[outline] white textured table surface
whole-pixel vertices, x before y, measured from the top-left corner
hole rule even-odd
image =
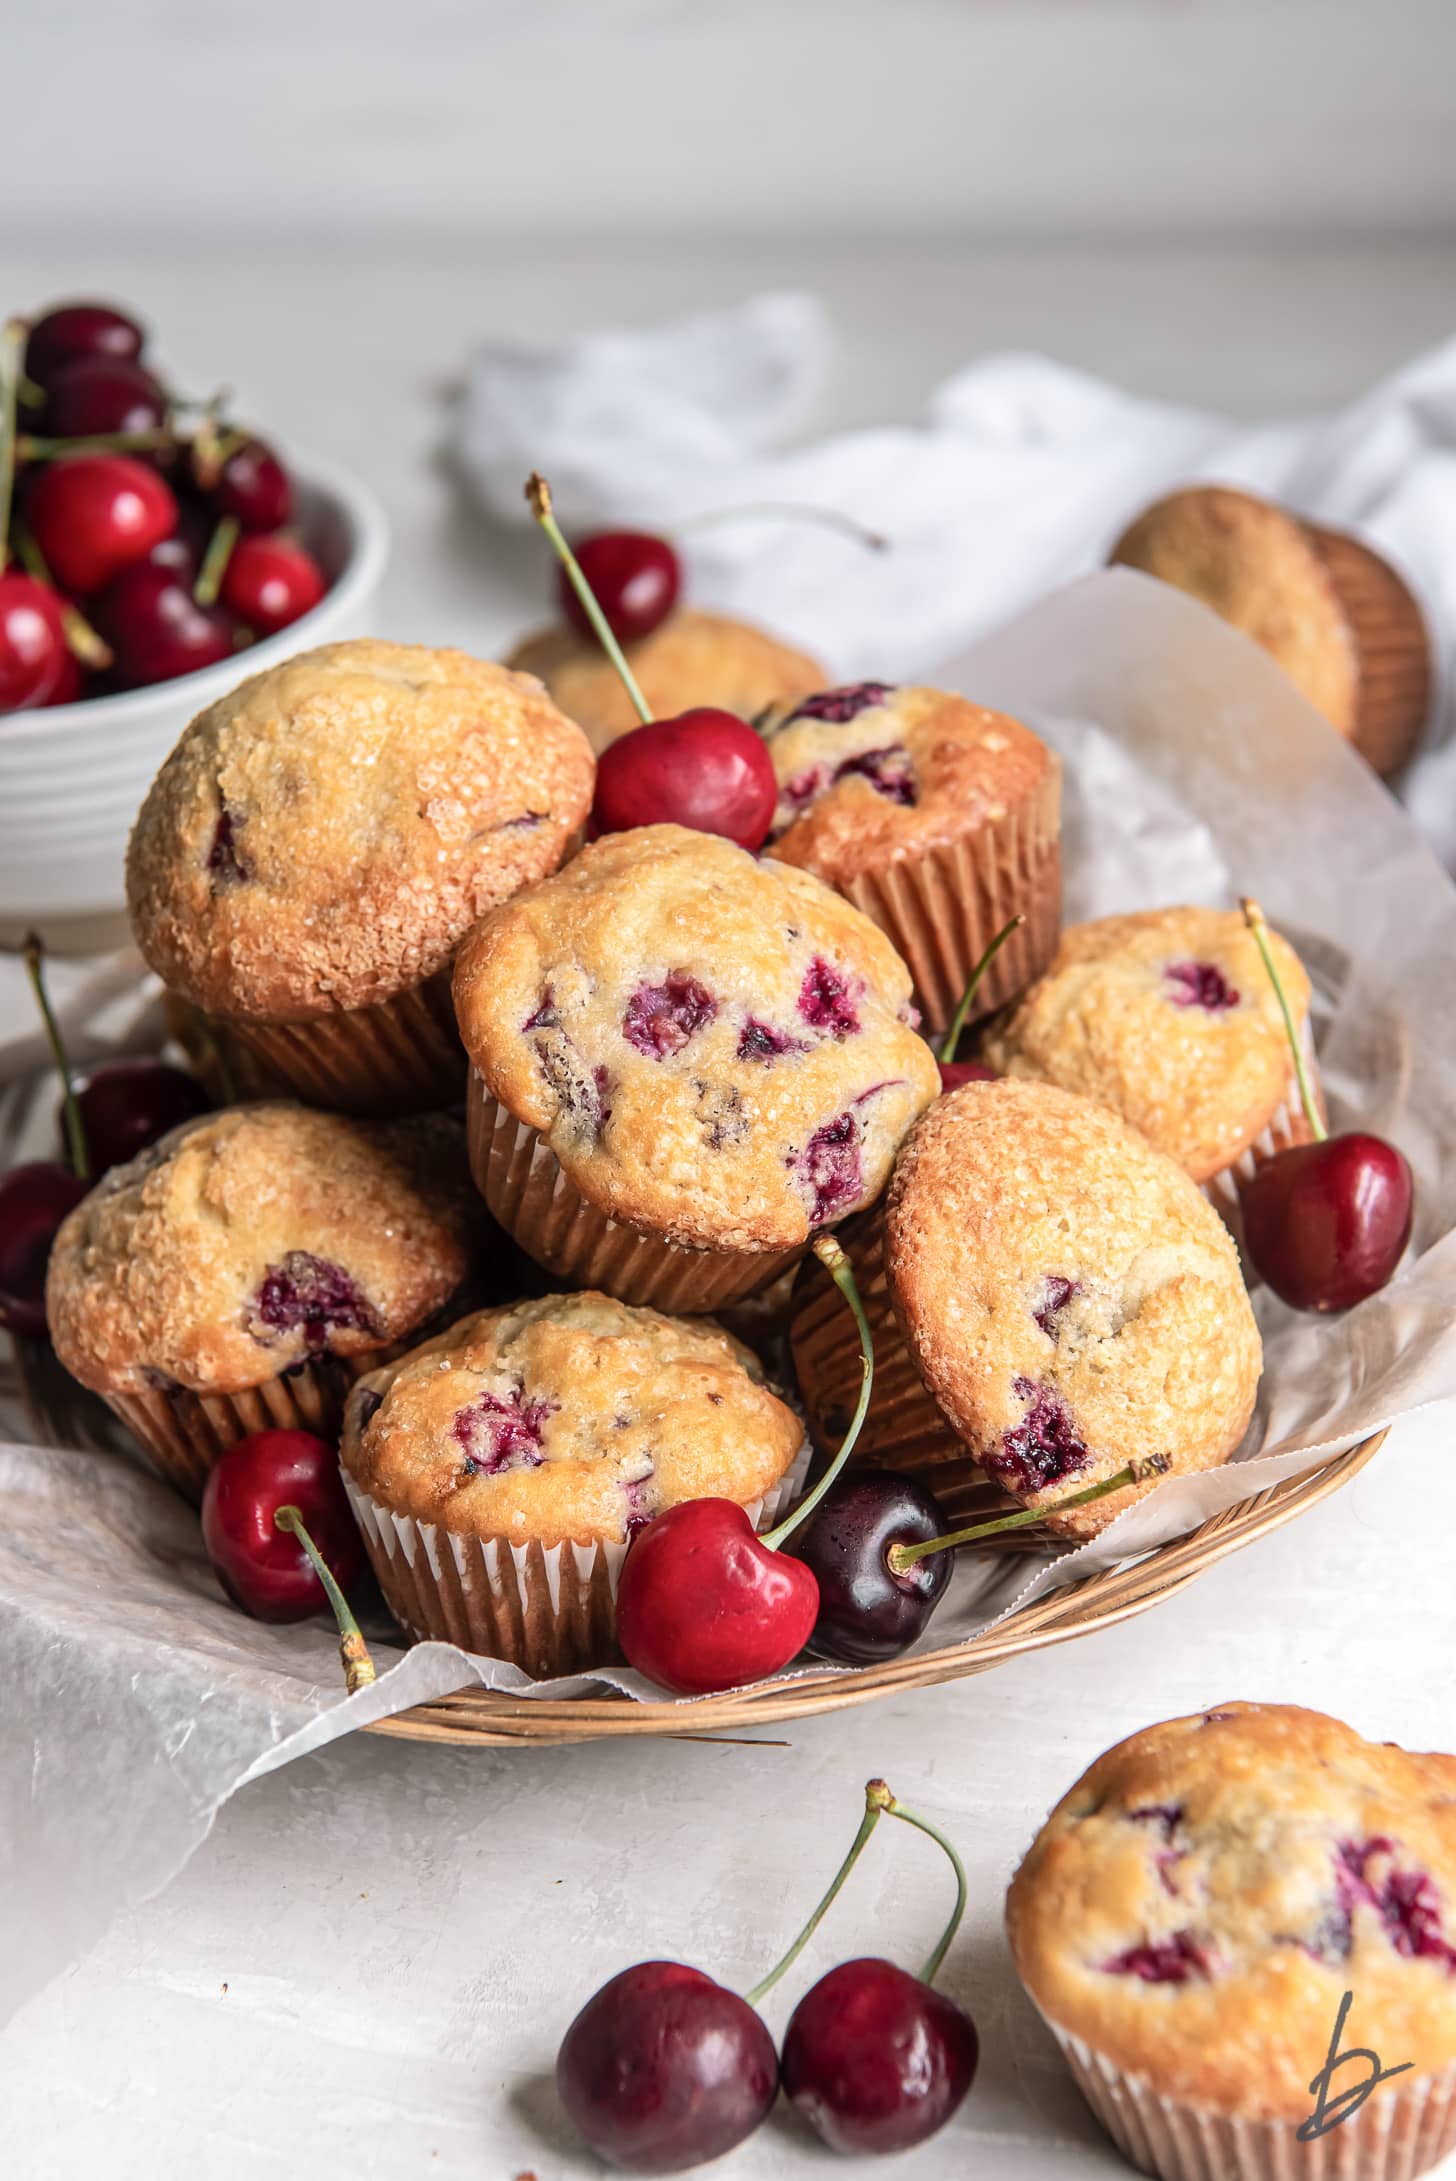
[[[258,1783],[225,1810],[211,1840],[166,1895],[120,1919],[88,1960],[30,2003],[0,2041],[0,2169],[20,2181],[74,2181],[99,2169],[121,2181],[293,2181],[301,2173],[491,2181],[592,2172],[561,2133],[549,2085],[554,2048],[573,2010],[608,1974],[643,1954],[678,1954],[730,1982],[749,1983],[802,1919],[855,1823],[863,1780],[878,1771],[954,1833],[971,1870],[971,1909],[945,1978],[983,2033],[982,2075],[953,2129],[894,2170],[929,2177],[965,2170],[1029,2181],[1127,2171],[1100,2139],[1012,1978],[999,1931],[1004,1882],[1044,1810],[1103,1746],[1149,1721],[1232,1697],[1301,1702],[1341,1713],[1368,1735],[1449,1748],[1450,1585],[1421,1545],[1456,1528],[1449,1412],[1407,1425],[1351,1488],[1142,1619],[960,1684],[783,1730],[783,1745],[652,1743],[468,1756],[363,1737]],[[1445,330],[1456,249],[1411,249],[943,253],[813,262],[804,255],[515,262],[460,251],[391,262],[6,256],[0,274],[12,304],[83,285],[129,295],[166,331],[165,349],[196,383],[228,377],[279,440],[338,456],[371,475],[397,527],[386,624],[396,634],[490,645],[522,621],[546,588],[539,557],[462,513],[431,459],[443,431],[437,393],[474,332],[511,326],[530,336],[806,281],[827,294],[846,340],[825,423],[911,414],[939,376],[978,349],[1034,344],[1144,388],[1252,413],[1337,399]],[[885,1827],[790,1992],[847,1952],[875,1949],[914,1962],[940,1926],[947,1879],[930,1844]],[[816,2147],[779,2117],[723,2170],[749,2177],[830,2170]]]

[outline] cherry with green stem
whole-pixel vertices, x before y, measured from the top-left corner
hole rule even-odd
[[[1240,1217],[1245,1251],[1253,1269],[1282,1300],[1296,1309],[1325,1313],[1347,1310],[1383,1288],[1392,1278],[1411,1238],[1415,1186],[1408,1161],[1396,1147],[1366,1131],[1329,1134],[1315,1098],[1302,1040],[1270,947],[1267,923],[1257,902],[1247,898],[1240,903],[1276,996],[1288,1036],[1299,1094],[1312,1141],[1280,1150],[1262,1163],[1240,1191]]]
[[[967,1082],[996,1080],[995,1072],[977,1061],[958,1062],[954,1056],[979,987],[988,969],[1003,945],[1026,922],[1024,914],[1016,914],[996,933],[973,968],[952,1021],[940,1045],[937,1055],[943,1092],[949,1092]]]

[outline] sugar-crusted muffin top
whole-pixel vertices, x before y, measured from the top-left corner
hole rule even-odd
[[[553,1296],[477,1313],[360,1381],[348,1403],[342,1451],[345,1470],[388,1509],[468,1534],[543,1542],[623,1540],[668,1506],[698,1496],[719,1496],[747,1505],[764,1496],[787,1473],[803,1443],[803,1427],[793,1410],[771,1390],[754,1355],[709,1319],[679,1320],[590,1292]]]
[[[1346,736],[1355,731],[1360,667],[1355,639],[1332,577],[1297,516],[1253,495],[1225,486],[1193,486],[1175,492],[1143,511],[1118,540],[1108,557],[1190,593],[1273,655],[1302,693]]]
[[[1295,2122],[1311,2112],[1310,2080],[1324,2067],[1343,1994],[1355,1994],[1343,2047],[1373,2047],[1387,2066],[1411,2063],[1411,2080],[1449,2066],[1456,2051],[1456,1759],[1367,1742],[1341,1722],[1295,1707],[1232,1703],[1143,1730],[1102,1755],[1055,1808],[1010,1885],[1006,1924],[1018,1972],[1043,2013],[1126,2072],[1146,2077],[1163,2096],[1251,2118]]]
[[[447,964],[464,933],[486,909],[554,869],[590,806],[595,768],[586,738],[531,679],[456,651],[360,640],[305,652],[253,677],[194,718],[154,779],[132,833],[127,860],[128,900],[136,944],[163,981],[211,1013],[293,1018],[370,1004],[423,981]]]
[[[47,1316],[56,1353],[73,1376],[100,1392],[183,1389],[203,1393],[242,1392],[318,1355],[360,1357],[413,1333],[445,1306],[467,1275],[471,1192],[460,1127],[439,1115],[367,1124],[280,1102],[237,1107],[185,1124],[131,1161],[110,1171],[64,1221],[53,1247],[47,1285]]]
[[[983,1055],[999,1073],[1053,1082],[1109,1105],[1201,1182],[1233,1162],[1254,1142],[1295,1089],[1291,1056],[1277,997],[1241,912],[1182,906],[1109,917],[1066,928],[1049,969],[983,1037]],[[1289,943],[1271,933],[1271,945],[1297,1024],[1308,1016],[1310,979]]]
[[[646,1232],[692,1246],[748,1251],[789,1249],[878,1195],[904,1131],[939,1088],[935,1059],[912,1025],[909,972],[879,929],[808,873],[754,858],[724,839],[665,824],[601,838],[554,876],[488,915],[460,950],[453,986],[465,1046],[489,1093],[544,1136],[574,1185],[597,1208]]]
[[[932,1396],[986,1473],[1026,1506],[1043,1507],[1150,1455],[1166,1455],[1175,1474],[1215,1467],[1234,1451],[1248,1426],[1261,1367],[1261,1345],[1232,1239],[1213,1208],[1185,1173],[1110,1111],[1076,1095],[1037,1082],[973,1083],[940,1100],[912,1131],[898,1159],[885,1211],[887,1280],[897,1320]],[[1069,1536],[1093,1535],[1147,1487],[1128,1487],[1050,1521]]]
[[[628,661],[654,717],[667,718],[698,706],[720,707],[750,720],[776,701],[820,685],[826,679],[823,664],[752,624],[690,608],[679,608],[649,637],[625,648]],[[511,653],[510,666],[538,677],[564,712],[582,725],[597,752],[640,723],[620,679],[598,644],[562,623],[531,634]]]
[[[771,851],[779,859],[811,868],[832,884],[958,838],[1003,816],[1059,771],[1059,759],[1019,721],[940,690],[871,681],[823,690],[779,705],[760,723],[780,786]]]

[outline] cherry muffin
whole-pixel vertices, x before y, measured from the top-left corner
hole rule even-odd
[[[826,676],[822,664],[750,623],[680,607],[650,636],[625,647],[628,664],[655,718],[669,718],[696,706],[717,707],[751,720],[773,703],[820,685]],[[564,624],[539,631],[519,644],[507,664],[539,679],[560,708],[583,728],[597,753],[641,723],[622,682],[597,641]]]
[[[1131,2162],[1170,2181],[1274,2181],[1294,2174],[1318,2181],[1411,2181],[1456,2146],[1456,1758],[1370,1743],[1336,1720],[1295,1707],[1234,1703],[1138,1732],[1099,1758],[1050,1814],[1008,1892],[1007,1929],[1016,1968],[1098,2118]],[[1327,2084],[1325,2134],[1299,2133],[1316,2111],[1317,2080],[1335,2049],[1352,2056]],[[1334,2111],[1368,2078],[1371,2053],[1394,2073],[1334,2126]]]
[[[755,1525],[785,1504],[807,1468],[808,1448],[799,1416],[771,1390],[752,1354],[709,1320],[681,1321],[591,1293],[553,1296],[475,1314],[359,1382],[348,1403],[341,1454],[344,1478],[386,1600],[408,1633],[516,1663],[538,1677],[601,1665],[615,1658],[615,1592],[631,1538],[662,1509],[698,1496],[726,1497],[744,1506]]]
[[[1209,485],[1181,489],[1141,513],[1112,548],[1111,561],[1136,568],[1193,595],[1271,654],[1302,693],[1385,777],[1397,772],[1414,752],[1430,710],[1433,681],[1431,646],[1420,605],[1392,565],[1355,537],[1303,521],[1285,509],[1238,489]]]
[[[947,1029],[976,962],[995,934],[1019,913],[1025,920],[990,966],[976,1001],[979,1014],[1001,1005],[1045,967],[1055,947],[1060,918],[1060,760],[1018,721],[936,689],[867,682],[817,692],[777,707],[761,721],[781,793],[767,854],[815,873],[881,925],[908,964],[929,1029]]]
[[[196,1501],[218,1456],[237,1439],[257,1429],[294,1426],[333,1436],[350,1379],[429,1327],[460,1292],[469,1268],[468,1235],[473,1204],[460,1126],[441,1115],[363,1123],[280,1102],[233,1108],[186,1124],[103,1178],[60,1227],[50,1261],[46,1302],[51,1337],[62,1365],[107,1401],[170,1481]]]
[[[1109,1105],[1182,1166],[1229,1217],[1237,1215],[1239,1189],[1274,1152],[1310,1140],[1277,996],[1241,911],[1170,908],[1098,919],[1066,929],[1047,972],[982,1039],[982,1056],[999,1074],[1051,1082]],[[1290,944],[1270,933],[1276,964],[1310,1060],[1310,980]]]
[[[960,1519],[1016,1505],[1046,1511],[1046,1523],[1010,1535],[1019,1542],[1092,1536],[1153,1485],[1130,1486],[1060,1515],[1053,1503],[1155,1453],[1166,1456],[1174,1475],[1219,1466],[1237,1449],[1250,1420],[1261,1367],[1261,1345],[1230,1233],[1186,1173],[1105,1107],[1039,1082],[971,1083],[937,1102],[906,1139],[884,1204],[840,1237],[854,1264],[877,1345],[873,1402],[854,1460],[916,1476]],[[794,1359],[815,1440],[836,1444],[859,1389],[858,1342],[843,1340],[830,1301],[806,1267],[791,1329]]]
[[[710,1310],[771,1283],[806,1249],[810,1237],[876,1198],[904,1132],[939,1088],[934,1057],[913,1026],[909,974],[881,931],[808,873],[756,860],[720,837],[662,824],[600,839],[552,878],[486,916],[461,949],[454,978],[457,1013],[472,1067],[467,1103],[472,1171],[495,1216],[525,1250],[561,1277],[678,1311]]]
[[[408,1111],[455,1103],[463,1093],[464,1068],[449,1003],[449,966],[460,939],[483,912],[554,869],[586,819],[595,767],[586,739],[531,679],[456,652],[360,640],[303,653],[249,680],[195,718],[163,765],[144,802],[128,848],[128,901],[137,946],[167,987],[210,1017],[215,1042],[237,1042],[273,1083],[315,1103],[358,1112]]]

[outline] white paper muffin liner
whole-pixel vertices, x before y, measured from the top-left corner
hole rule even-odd
[[[615,1595],[628,1548],[627,1541],[591,1540],[551,1546],[464,1534],[387,1509],[343,1471],[343,1480],[385,1601],[397,1621],[414,1640],[442,1640],[474,1654],[517,1664],[536,1678],[548,1678],[620,1662],[615,1630]],[[754,1529],[768,1528],[801,1492],[812,1455],[807,1436],[781,1479],[765,1496],[744,1506]]]
[[[1296,2122],[1263,2120],[1216,2112],[1159,2094],[1146,2079],[1126,2072],[1043,2015],[1088,2105],[1121,2152],[1135,2167],[1164,2181],[1416,2181],[1456,2148],[1456,2062],[1438,2074],[1380,2084],[1351,2117],[1311,2141],[1300,2141]],[[1348,2083],[1339,2077],[1334,2094]]]

